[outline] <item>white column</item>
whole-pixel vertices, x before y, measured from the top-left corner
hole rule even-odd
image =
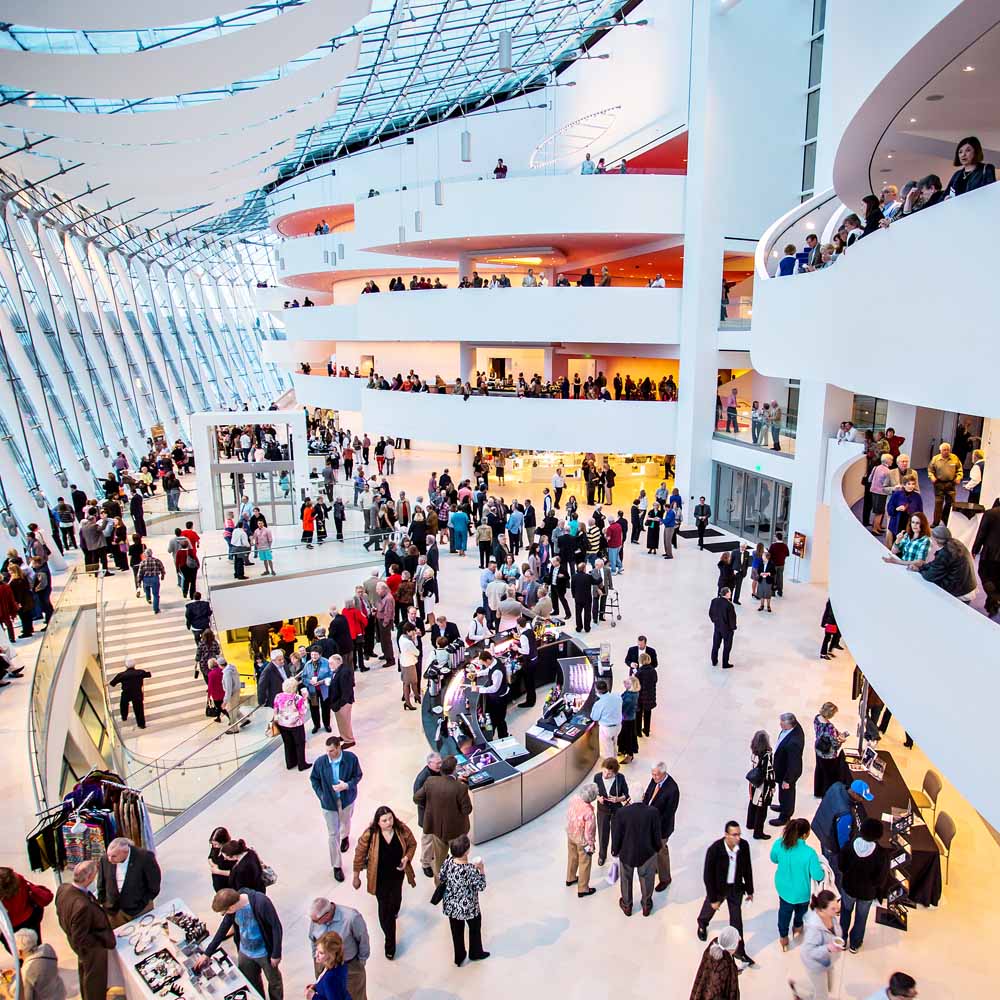
[[[829,506],[823,502],[827,475],[826,461],[829,438],[835,437],[840,423],[851,410],[854,394],[835,386],[804,380],[800,386],[796,454],[788,470],[793,484],[789,517],[789,547],[794,531],[807,535],[806,554],[799,568],[799,579],[805,582],[820,582],[827,579],[829,544]]]
[[[553,375],[553,348],[550,346],[543,349],[543,379],[547,382],[551,382]]]
[[[468,253],[460,253],[458,257],[458,267],[456,285],[460,282],[463,277],[468,277],[471,281],[473,270],[473,263],[474,259],[472,255]]]
[[[471,346],[462,342],[459,347],[459,373],[463,382],[471,381],[473,375],[475,362],[475,349]]]
[[[467,479],[474,483],[474,476],[473,461],[475,450],[471,445],[462,445],[460,448],[460,472],[459,481]]]
[[[1000,497],[1000,417],[985,418],[982,439],[982,448],[985,453],[985,469],[980,502],[989,509],[996,498]]]
[[[715,111],[719,74],[713,71],[712,44],[713,4],[693,4],[688,122],[692,124],[689,134],[688,168],[686,180],[684,225],[685,255],[681,311],[676,483],[686,502],[711,492],[711,444],[717,377],[717,332],[719,323],[724,231],[719,214],[720,200],[717,196],[724,180],[725,160],[717,151],[727,145],[727,137],[718,133],[720,117]]]
[[[901,449],[902,453],[909,454],[914,442],[918,416],[918,409],[915,405],[896,402],[890,400],[887,405],[886,416],[886,428],[893,428],[896,434],[904,438],[904,443]]]

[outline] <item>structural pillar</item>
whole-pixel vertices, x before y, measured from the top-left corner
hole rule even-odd
[[[684,207],[684,274],[682,294],[677,440],[676,485],[687,503],[694,503],[699,495],[711,496],[711,446],[717,379],[717,341],[719,325],[724,236],[717,194],[722,185],[725,160],[717,151],[727,145],[728,137],[720,133],[722,117],[714,111],[719,99],[717,88],[721,73],[713,72],[712,29],[716,14],[711,3],[692,4],[692,38],[687,120],[701,125],[690,132]]]

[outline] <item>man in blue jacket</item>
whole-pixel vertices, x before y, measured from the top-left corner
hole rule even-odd
[[[217,891],[212,903],[212,910],[224,916],[215,935],[194,963],[195,970],[205,967],[232,929],[237,949],[237,964],[240,971],[260,996],[264,995],[262,977],[267,980],[267,1000],[283,1000],[283,980],[279,967],[282,956],[283,929],[273,904],[265,894],[247,889],[240,891],[228,888]]]
[[[335,879],[340,882],[344,881],[341,856],[349,847],[350,824],[357,793],[357,786],[363,776],[357,756],[353,753],[342,749],[343,740],[338,736],[332,736],[326,740],[327,753],[314,761],[311,773],[311,784],[321,806],[328,831],[330,857]]]
[[[839,860],[840,850],[856,837],[867,814],[862,803],[872,801],[874,797],[867,783],[859,779],[851,782],[850,786],[841,781],[836,782],[828,789],[812,821],[812,829],[820,843],[823,855],[829,862],[839,890],[841,879]]]

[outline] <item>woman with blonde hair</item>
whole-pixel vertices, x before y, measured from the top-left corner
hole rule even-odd
[[[347,965],[344,960],[343,941],[338,932],[328,931],[317,940],[314,952],[316,963],[323,969],[315,983],[308,985],[305,991],[305,1000],[351,1000],[347,987]]]
[[[689,1000],[740,1000],[739,973],[733,953],[738,949],[741,941],[740,933],[733,926],[727,926],[721,929],[717,937],[707,946],[696,974]]]
[[[274,701],[274,720],[278,727],[283,742],[286,769],[291,770],[297,767],[300,772],[308,768],[305,758],[305,720],[308,714],[308,705],[306,700],[299,692],[300,681],[294,675],[284,679],[281,692],[276,695]]]
[[[622,721],[617,740],[617,750],[623,764],[628,764],[632,762],[635,754],[639,752],[636,723],[641,685],[639,678],[634,674],[623,678],[622,707]]]

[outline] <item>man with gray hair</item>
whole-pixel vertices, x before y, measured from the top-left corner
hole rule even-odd
[[[120,837],[110,841],[105,856],[101,859],[98,886],[98,899],[108,913],[111,926],[116,928],[153,909],[161,884],[161,872],[153,852],[135,846],[128,838]]]
[[[343,945],[343,960],[347,968],[347,987],[351,1000],[367,1000],[365,964],[370,956],[370,941],[366,922],[358,910],[335,903],[325,897],[317,897],[312,902],[309,913],[310,922],[308,932],[310,951],[313,957],[315,974],[319,976],[324,969],[315,959],[316,944],[325,932],[335,932],[340,935]]]
[[[97,882],[99,866],[97,861],[87,860],[75,865],[71,882],[66,882],[59,886],[55,896],[55,906],[59,924],[78,959],[78,968],[81,1000],[105,1000],[107,989],[109,951],[116,949],[117,941],[106,913],[95,898],[94,891]]]
[[[770,826],[783,827],[793,815],[796,798],[796,784],[802,773],[802,761],[805,739],[802,727],[793,713],[787,712],[780,715],[780,731],[774,745],[773,764],[774,776],[778,794],[778,804],[769,807],[778,812],[778,817],[770,821]]]
[[[23,928],[15,932],[14,940],[20,962],[21,1000],[65,1000],[66,990],[58,971],[58,958],[53,948],[49,945],[40,943],[38,933],[30,928]]]
[[[414,781],[413,790],[414,796],[431,776],[440,774],[442,759],[440,754],[435,751],[427,755],[424,768],[420,771]],[[420,864],[426,877],[433,878],[434,848],[434,838],[432,834],[422,832],[420,843]],[[418,824],[423,831],[424,817],[424,806],[421,802],[418,806]]]
[[[136,668],[134,659],[128,657],[124,662],[125,669],[117,673],[109,682],[110,686],[121,686],[120,706],[120,714],[122,722],[128,721],[129,707],[133,709],[137,726],[141,729],[145,729],[144,699],[143,686],[144,680],[153,677],[150,672]]]

